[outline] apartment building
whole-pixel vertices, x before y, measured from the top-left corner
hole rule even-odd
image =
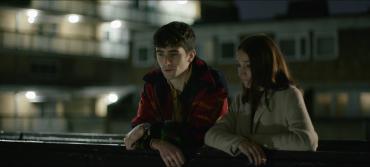
[[[107,118],[114,117],[107,110],[127,109],[127,111],[120,111],[123,115],[135,112],[131,107],[138,102],[132,100],[132,94],[136,94],[140,90],[131,81],[132,73],[131,58],[132,38],[133,34],[160,26],[173,20],[183,21],[192,24],[200,15],[200,5],[198,1],[146,1],[134,0],[130,1],[112,0],[81,0],[77,1],[65,0],[24,0],[20,1],[1,1],[0,7],[0,129],[7,131],[88,132],[100,133],[115,131],[106,123]],[[118,125],[118,133],[126,130],[130,126],[124,125]],[[114,102],[120,102],[120,109],[114,109]]]

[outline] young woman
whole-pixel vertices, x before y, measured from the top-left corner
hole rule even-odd
[[[294,150],[315,151],[318,145],[318,137],[312,124],[305,105],[301,91],[295,86],[282,54],[275,42],[267,36],[262,34],[258,34],[249,37],[242,41],[237,51],[236,59],[238,63],[238,74],[242,83],[242,91],[234,99],[230,107],[230,112],[218,120],[216,124],[206,133],[205,139],[205,143],[210,146],[221,150],[231,155],[235,156],[241,153],[245,154],[251,162],[257,165],[265,164],[267,160],[263,148],[279,150]]]

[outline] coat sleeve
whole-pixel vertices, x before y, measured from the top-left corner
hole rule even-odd
[[[154,99],[154,92],[153,88],[150,84],[146,83],[142,92],[141,95],[140,99],[136,116],[132,119],[131,124],[132,127],[134,127],[139,124],[144,123],[153,123],[156,119],[157,116],[158,118],[158,113],[156,116],[156,107]]]
[[[285,108],[285,120],[287,123],[288,128],[288,132],[276,134],[255,134],[251,136],[251,138],[262,145],[272,149],[285,150],[310,151],[315,151],[318,146],[318,137],[315,131],[309,116],[301,93],[298,89],[294,88],[293,91],[288,91],[286,101],[287,101],[286,106],[280,106]]]
[[[205,136],[205,144],[209,146],[223,151],[233,156],[235,156],[239,154],[238,146],[243,139],[244,141],[244,138],[239,135],[236,135],[235,131],[236,127],[236,118],[238,113],[232,110],[235,106],[233,102],[230,108],[230,112],[229,112],[222,117],[219,118],[213,127],[208,130]]]

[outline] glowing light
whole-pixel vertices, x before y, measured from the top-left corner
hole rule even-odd
[[[71,23],[76,23],[80,21],[80,16],[79,16],[75,14],[72,14],[68,16],[68,21]]]
[[[115,20],[110,23],[111,28],[121,28],[122,24],[122,22],[118,20]]]
[[[177,0],[176,3],[180,5],[184,5],[184,4],[188,3],[188,0]]]
[[[34,100],[36,97],[36,93],[33,91],[27,91],[25,94],[26,98],[30,100]]]
[[[370,114],[370,92],[364,92],[360,94],[360,101],[362,113],[363,112],[367,114]]]
[[[28,20],[27,18],[28,23],[33,24],[35,22],[36,18],[34,17],[28,17]]]
[[[112,104],[110,103],[114,103],[118,101],[118,95],[114,93],[110,93],[107,98],[109,103]]]
[[[34,18],[38,16],[38,11],[34,9],[29,9],[28,11],[27,9],[26,15],[31,18]]]
[[[32,24],[35,23],[36,19],[37,15],[38,17],[39,12],[37,10],[33,9],[30,9],[26,11],[26,14],[28,18],[27,19],[28,23]]]

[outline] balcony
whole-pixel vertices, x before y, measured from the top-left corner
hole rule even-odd
[[[66,55],[73,55],[86,56],[107,58],[124,59],[128,58],[129,52],[129,45],[127,41],[121,42],[97,41],[98,40],[70,38],[56,36],[33,34],[35,33],[24,33],[5,31],[0,31],[0,48],[3,48],[15,50],[22,50],[40,52],[45,52]]]
[[[100,18],[103,20],[115,20],[117,19],[124,20],[130,23],[130,25],[136,28],[141,28],[145,27],[149,25],[154,26],[159,26],[167,23],[174,20],[183,21],[189,23],[193,23],[197,16],[192,12],[186,15],[182,13],[176,12],[169,13],[159,7],[159,2],[146,2],[124,1],[108,1],[104,0],[99,2],[79,1],[72,1],[66,0],[64,1],[33,1],[32,6],[33,8],[40,9],[46,11],[51,11],[69,13],[77,13],[82,15]],[[183,10],[184,6],[177,5],[178,9],[177,11],[184,10],[191,11],[195,9],[191,8],[184,9]],[[193,7],[197,5],[197,2],[189,2],[190,6]]]

